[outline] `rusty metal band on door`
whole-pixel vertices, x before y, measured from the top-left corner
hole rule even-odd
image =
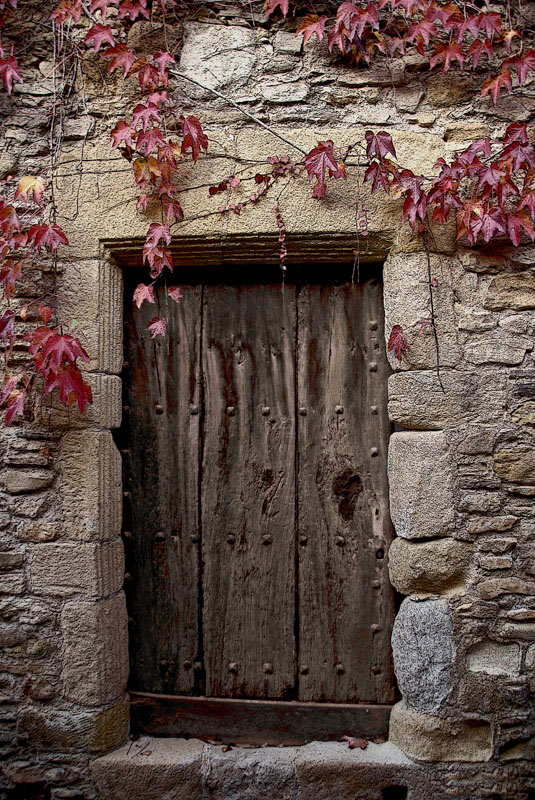
[[[337,704],[391,704],[395,695],[389,641],[394,610],[384,556],[391,537],[386,472],[389,427],[386,410],[386,383],[389,371],[384,351],[381,284],[374,279],[359,283],[200,283],[183,285],[184,299],[177,304],[160,288],[156,314],[168,318],[168,337],[151,340],[145,329],[157,307],[145,303],[140,310],[126,302],[125,418],[119,437],[124,454],[126,491],[125,516],[128,580],[126,587],[131,626],[131,689],[152,694]]]

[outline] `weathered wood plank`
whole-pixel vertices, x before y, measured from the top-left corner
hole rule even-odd
[[[340,741],[344,735],[371,738],[387,734],[391,706],[385,705],[301,703],[289,702],[176,697],[133,693],[131,705],[131,723],[133,732],[156,736],[177,737],[189,736],[229,743],[255,745],[299,745],[311,741]]]
[[[200,453],[199,422],[200,386],[201,286],[183,286],[184,301],[178,304],[168,298],[164,286],[157,293],[157,305],[144,303],[139,311],[132,303],[131,296],[126,301],[126,355],[129,366],[125,382],[125,401],[130,410],[125,413],[123,438],[127,488],[130,493],[132,541],[126,540],[129,571],[133,577],[126,585],[129,613],[133,620],[131,627],[131,646],[132,660],[130,686],[144,690],[188,692],[194,689],[194,663],[198,656],[198,568],[199,552],[198,487]],[[168,335],[151,340],[145,325],[156,315],[165,316],[168,322]]]
[[[391,537],[386,470],[389,425],[386,413],[387,365],[382,335],[382,307],[380,286],[373,280],[361,285],[303,285],[298,298],[298,403],[300,410],[298,429],[299,625],[299,699],[341,702],[388,702],[393,700],[393,679],[389,643],[393,613],[393,602],[384,555]]]
[[[241,285],[205,287],[203,334],[203,362],[205,393],[204,448],[202,479],[203,581],[203,626],[207,695],[229,697],[283,698],[293,689],[295,677],[294,629],[295,509],[295,291],[293,287]]]

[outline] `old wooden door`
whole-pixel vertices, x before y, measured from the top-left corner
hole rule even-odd
[[[386,412],[387,364],[384,351],[381,286],[374,278],[359,283],[214,281],[207,280],[183,284],[184,299],[177,305],[161,288],[155,305],[132,306],[130,285],[126,301],[125,418],[120,434],[125,466],[126,589],[131,623],[131,680],[135,724],[142,731],[164,734],[220,735],[233,740],[286,741],[338,737],[344,732],[371,735],[385,731],[394,691],[389,642],[394,611],[384,555],[392,534],[387,503],[386,460],[389,427]],[[167,339],[150,340],[145,327],[155,314],[167,316]]]

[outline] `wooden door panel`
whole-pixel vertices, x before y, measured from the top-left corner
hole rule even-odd
[[[205,286],[203,320],[204,420],[202,482],[203,629],[207,696],[227,697],[285,698],[294,690],[295,674],[294,614],[295,591],[295,288],[277,285]]]
[[[140,310],[131,305],[127,313],[126,348],[128,367],[125,396],[126,407],[123,426],[126,448],[123,452],[128,492],[126,513],[131,512],[132,543],[127,540],[128,567],[133,579],[125,585],[132,624],[131,629],[131,651],[134,655],[129,685],[143,690],[188,693],[194,689],[194,662],[198,655],[199,498],[198,493],[200,446],[199,414],[200,392],[201,286],[184,288],[185,300],[178,304],[168,298],[164,286],[157,292],[157,305],[144,303]],[[156,314],[167,317],[169,335],[151,340],[145,326]]]
[[[392,700],[392,674],[389,646],[393,606],[384,556],[391,534],[387,502],[386,462],[389,426],[386,414],[386,385],[389,372],[382,336],[382,311],[380,286],[374,280],[361,285],[303,285],[298,296],[298,351],[297,356],[299,420],[298,427],[299,651],[299,699],[338,702],[388,702]]]

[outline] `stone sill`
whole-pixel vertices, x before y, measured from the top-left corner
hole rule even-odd
[[[109,800],[215,800],[357,800],[380,800],[385,796],[397,800],[427,797],[429,789],[422,767],[412,762],[392,743],[369,744],[366,750],[350,750],[346,743],[314,742],[298,747],[233,748],[225,752],[222,746],[211,745],[198,740],[142,737],[139,741],[126,745],[92,762],[90,770],[102,796]],[[394,785],[400,789],[391,794]],[[383,790],[390,788],[390,793],[383,794]]]

